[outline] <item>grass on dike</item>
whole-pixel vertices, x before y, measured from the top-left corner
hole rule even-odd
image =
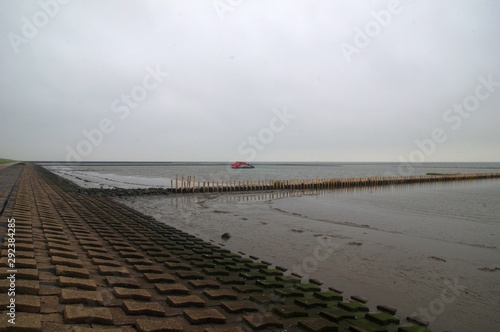
[[[0,158],[0,164],[3,164],[15,162],[15,160],[6,159]]]

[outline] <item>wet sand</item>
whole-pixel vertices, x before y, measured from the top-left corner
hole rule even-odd
[[[495,331],[500,329],[500,321],[497,314],[500,296],[500,257],[498,224],[474,224],[471,228],[493,233],[480,235],[476,242],[459,234],[468,232],[454,227],[465,227],[466,223],[458,224],[452,210],[445,215],[437,216],[407,209],[391,210],[386,207],[360,205],[360,196],[334,200],[330,213],[324,206],[326,199],[321,206],[314,205],[318,195],[311,194],[300,197],[281,197],[279,193],[256,194],[208,195],[172,195],[168,197],[126,198],[120,201],[161,221],[207,240],[214,240],[223,244],[232,251],[241,251],[269,261],[306,277],[322,280],[328,286],[345,291],[345,296],[362,295],[369,300],[368,305],[373,308],[380,304],[398,308],[398,315],[405,317],[416,313],[430,321],[430,328],[437,331]],[[424,220],[430,224],[443,225],[442,234],[428,235],[414,224],[418,220]],[[231,239],[222,240],[220,235],[227,232],[231,234]],[[397,229],[397,221],[403,226]]]

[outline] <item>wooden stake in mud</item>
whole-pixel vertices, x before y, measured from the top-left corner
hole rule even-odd
[[[181,193],[210,192],[220,192],[278,190],[303,190],[307,191],[311,190],[334,189],[340,188],[342,189],[390,185],[409,185],[415,183],[424,183],[465,180],[487,178],[500,178],[500,173],[492,173],[490,174],[473,174],[421,175],[382,177],[338,178],[321,178],[270,180],[255,180],[233,181],[231,180],[218,182],[203,181],[203,187],[200,181],[196,182],[196,176],[187,176],[187,177],[176,175],[175,182],[173,178],[170,179],[170,192]]]

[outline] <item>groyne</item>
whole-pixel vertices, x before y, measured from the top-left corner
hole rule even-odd
[[[500,173],[472,173],[468,174],[439,174],[425,175],[403,176],[347,178],[328,178],[273,180],[267,180],[245,181],[238,180],[214,181],[196,181],[196,177],[186,176],[179,176],[171,180],[170,187],[164,190],[171,193],[189,193],[222,192],[257,191],[276,190],[323,190],[343,188],[368,187],[422,183],[471,180],[500,178]]]

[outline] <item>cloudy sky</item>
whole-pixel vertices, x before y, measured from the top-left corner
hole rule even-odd
[[[500,161],[500,2],[495,0],[339,1],[284,0],[114,1],[44,0],[36,1],[0,0],[0,131],[0,157],[22,160],[43,160],[268,161]]]

